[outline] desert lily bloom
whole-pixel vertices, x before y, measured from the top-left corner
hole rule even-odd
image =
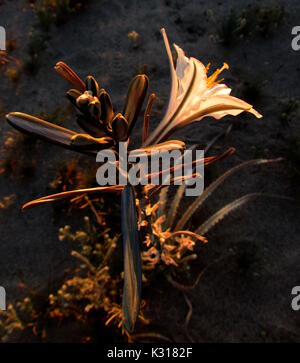
[[[231,115],[236,116],[244,111],[250,112],[258,118],[263,117],[251,105],[237,98],[230,95],[231,89],[224,84],[219,83],[224,79],[217,80],[219,75],[223,70],[230,68],[225,62],[222,68],[216,70],[211,76],[207,76],[210,64],[206,67],[198,60],[192,57],[188,58],[185,55],[183,50],[175,44],[174,45],[177,55],[176,69],[174,66],[172,55],[165,29],[161,29],[169,61],[171,76],[171,90],[169,102],[165,115],[155,130],[149,136],[145,141],[144,145],[148,145],[163,141],[172,133],[176,130],[195,121],[199,121],[206,116],[210,116],[219,119],[227,115]]]
[[[19,131],[33,135],[69,149],[94,156],[98,150],[109,148],[116,151],[119,141],[125,141],[129,144],[129,137],[140,112],[147,92],[148,80],[145,75],[137,75],[130,84],[123,112],[114,115],[113,107],[109,96],[104,89],[100,89],[97,82],[92,76],[88,76],[85,83],[65,63],[59,62],[55,68],[58,73],[72,84],[73,88],[67,92],[67,97],[80,113],[77,118],[78,123],[85,133],[77,132],[50,123],[30,115],[18,112],[9,113],[6,117],[8,122]],[[136,211],[136,196],[134,188],[128,185],[113,185],[108,186],[67,191],[40,198],[24,205],[23,208],[53,202],[57,200],[101,192],[122,193],[121,209],[122,213],[122,229],[124,252],[124,283],[122,308],[123,328],[128,331],[132,331],[139,313],[140,307],[141,285],[142,281],[140,247]],[[140,148],[135,150],[136,157],[142,152],[148,154],[156,151],[180,149],[185,149],[185,143],[178,140],[169,140],[164,142]],[[149,121],[151,101],[148,105],[144,125]],[[212,162],[217,158],[209,157],[204,160],[205,164]],[[148,136],[144,126],[143,140]],[[118,159],[115,164],[118,168]],[[149,99],[153,102],[153,97]]]
[[[9,113],[6,117],[8,122],[15,128],[22,132],[27,133],[59,145],[82,153],[94,155],[98,150],[109,148],[114,148],[119,141],[124,141],[128,140],[140,112],[147,93],[148,85],[148,79],[146,75],[137,75],[131,82],[128,89],[125,105],[122,113],[114,113],[113,106],[109,95],[102,87],[101,90],[95,78],[91,76],[87,76],[85,82],[68,66],[62,62],[58,62],[55,67],[57,73],[71,83],[74,88],[70,89],[66,94],[66,96],[79,112],[77,115],[77,123],[84,132],[76,132],[45,121],[33,116],[18,112]]]
[[[95,156],[98,150],[109,148],[117,152],[118,141],[125,141],[129,144],[130,134],[136,122],[146,96],[148,87],[148,77],[142,74],[134,77],[129,86],[123,112],[115,115],[109,94],[102,88],[100,88],[95,78],[87,75],[85,82],[66,64],[62,62],[58,62],[55,67],[56,72],[69,82],[74,88],[67,91],[66,96],[79,112],[77,116],[77,122],[85,133],[74,131],[45,121],[33,116],[19,112],[12,112],[5,116],[9,124],[21,132],[29,134],[66,148],[82,153]],[[121,192],[125,185],[115,185],[62,192],[44,197],[25,204],[23,208],[50,202],[57,200],[90,193],[109,192]],[[185,143],[178,140],[168,140],[160,143],[154,143],[134,150],[134,155],[138,156],[142,153],[150,154],[157,151],[185,150]],[[143,141],[147,138],[149,117],[155,95],[151,95],[146,109],[144,123]],[[205,165],[220,159],[227,155],[227,151],[224,155],[204,158]],[[146,174],[145,178],[151,179],[151,175]],[[115,165],[118,169],[118,159]],[[201,162],[204,160],[197,160],[194,162]],[[183,167],[179,164],[177,168]]]
[[[148,78],[144,75],[138,75],[132,81],[129,87],[123,112],[115,115],[109,95],[104,89],[100,89],[97,82],[92,76],[87,76],[85,83],[65,63],[59,62],[55,68],[58,73],[72,84],[73,88],[67,92],[67,97],[80,113],[77,118],[78,123],[85,133],[77,132],[55,125],[27,114],[15,112],[11,113],[6,116],[8,122],[19,131],[30,134],[67,148],[83,153],[95,156],[97,151],[108,148],[115,150],[120,141],[129,142],[130,135],[140,112],[148,89]],[[134,188],[129,185],[114,185],[101,187],[68,191],[47,196],[25,204],[23,208],[55,201],[61,199],[88,194],[103,192],[122,193],[121,209],[122,213],[122,225],[124,252],[124,287],[122,312],[124,329],[129,331],[133,330],[139,312],[142,276],[141,269],[139,238],[136,210],[136,196]],[[195,60],[188,60],[178,48],[178,77],[171,62],[171,67],[173,82],[170,103],[166,115],[161,124],[158,131],[148,137],[150,111],[154,100],[154,95],[151,95],[146,109],[142,139],[143,144],[141,148],[134,150],[137,157],[142,151],[147,154],[157,151],[178,149],[182,151],[185,147],[184,142],[177,140],[165,140],[174,129],[173,123],[178,121],[178,116],[185,124],[195,120],[195,106],[192,101],[197,98],[191,97],[198,88],[199,77],[205,78],[206,86],[208,81],[203,65]],[[219,114],[223,112],[237,114],[243,110],[252,111],[251,106],[236,99],[237,101],[226,104],[226,107],[212,108],[210,113]],[[167,231],[163,235],[160,231],[160,237],[168,239],[180,233],[185,235],[185,243],[189,246],[191,242],[189,233],[180,231],[176,232]],[[194,162],[202,162],[206,165],[229,155],[235,150],[230,149],[220,156],[206,158]],[[220,92],[226,93],[224,85],[218,85],[218,91],[211,85],[210,92],[221,98]],[[147,198],[140,198],[147,200],[161,188],[150,185],[147,190],[155,189]],[[171,61],[170,49],[163,29],[164,38]],[[162,170],[160,174],[171,172],[175,170]],[[215,82],[216,76],[210,79],[210,85]],[[192,238],[202,239],[194,234]],[[183,114],[185,111],[185,118],[181,118]],[[199,106],[197,112],[199,118]]]

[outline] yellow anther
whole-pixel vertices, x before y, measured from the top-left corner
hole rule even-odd
[[[221,79],[217,81],[217,79],[219,75],[222,71],[226,69],[226,70],[229,69],[229,65],[228,64],[224,62],[223,66],[221,68],[216,70],[212,75],[207,78],[207,87],[210,88],[216,84],[220,83],[223,79]]]

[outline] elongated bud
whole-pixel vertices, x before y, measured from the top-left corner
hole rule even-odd
[[[149,81],[147,76],[143,74],[134,77],[129,86],[125,103],[123,114],[128,123],[128,136],[129,136],[134,126],[142,107],[145,98],[147,93],[148,85]]]
[[[77,107],[84,112],[86,112],[88,109],[88,104],[94,100],[94,97],[90,95],[88,91],[87,91],[85,92],[77,98],[76,103]]]
[[[111,99],[108,93],[103,89],[101,89],[98,95],[101,105],[101,119],[104,124],[108,124],[112,119],[114,115],[113,107]]]
[[[97,119],[98,120],[100,120],[101,112],[101,105],[97,97],[94,97],[94,100],[92,101],[88,104],[88,108],[90,116]]]
[[[76,102],[77,98],[81,96],[82,93],[79,91],[75,89],[69,89],[71,90],[67,91],[66,96],[73,105],[77,106]]]
[[[35,136],[39,138],[48,140],[49,141],[66,147],[70,146],[72,136],[74,136],[75,132],[65,128],[56,125],[45,121],[36,117],[26,114],[18,112],[13,112],[5,116],[9,124],[18,130],[24,133]]]
[[[112,144],[113,139],[109,137],[95,138],[87,134],[77,134],[72,137],[71,141],[71,145],[76,148],[81,148],[89,150],[94,150],[101,149],[107,147]]]
[[[149,126],[150,119],[150,115],[153,105],[155,98],[156,97],[154,93],[152,93],[149,98],[148,102],[144,116],[144,121],[142,137],[142,143],[144,144],[148,136]]]
[[[68,65],[63,62],[58,62],[54,68],[59,75],[64,78],[71,83],[74,87],[76,89],[83,93],[86,89],[84,82],[80,79],[80,78]]]
[[[121,113],[118,113],[114,118],[111,123],[112,131],[113,129],[114,138],[118,141],[122,141],[127,139],[128,125],[127,121]]]
[[[106,136],[108,136],[106,128],[100,121],[96,120],[91,122],[92,121],[88,118],[82,115],[78,115],[77,118],[77,122],[80,127],[86,132],[96,138],[100,138]]]
[[[97,82],[95,78],[92,76],[87,76],[85,81],[86,89],[87,91],[91,91],[93,96],[97,97],[99,91],[99,87]]]

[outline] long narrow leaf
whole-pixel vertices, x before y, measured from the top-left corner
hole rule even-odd
[[[179,206],[186,188],[186,184],[182,184],[182,185],[178,187],[177,191],[173,199],[167,218],[166,225],[170,227],[170,228],[173,226],[174,222],[177,212]],[[204,156],[207,153],[217,140],[219,140],[221,137],[230,133],[232,127],[232,123],[226,130],[220,133],[209,142],[204,151]],[[189,148],[190,150],[194,150],[198,147],[198,143]]]
[[[145,154],[146,153],[147,155],[151,155],[151,153],[160,152],[164,152],[175,150],[184,150],[185,146],[185,143],[179,140],[169,140],[158,144],[152,145],[148,147],[143,148],[139,148],[131,151],[131,156],[134,157],[138,157]]]
[[[122,227],[123,239],[124,261],[124,282],[122,306],[123,324],[124,329],[130,332],[133,331],[139,312],[140,307],[141,287],[142,280],[140,248],[138,232],[135,196],[134,190],[132,186],[126,185],[122,193],[122,200],[121,204],[122,212]]]
[[[195,201],[189,206],[176,225],[175,230],[182,229],[191,217],[195,212],[204,202],[212,193],[216,188],[230,176],[236,172],[242,169],[253,165],[257,165],[270,163],[282,161],[282,158],[278,158],[276,159],[260,159],[247,161],[240,164],[232,168],[223,174],[207,187],[201,195],[195,199]]]
[[[176,216],[178,208],[183,196],[184,192],[186,188],[186,184],[183,184],[178,187],[175,195],[172,201],[168,214],[167,213],[166,225],[171,228],[174,222],[174,220]],[[197,144],[193,145],[187,150],[196,150],[199,145]],[[195,168],[194,166],[193,170],[193,172]]]
[[[188,163],[183,163],[162,169],[158,172],[145,174],[141,179],[142,184],[143,183],[148,182],[152,179],[153,181],[153,178],[159,178],[170,177],[170,181],[171,181],[173,177],[173,173],[181,170],[185,167],[195,167],[197,164],[202,162],[205,166],[217,161],[221,160],[229,155],[231,155],[236,150],[234,148],[230,148],[222,154],[220,155],[209,157],[204,158],[200,158]]]
[[[211,148],[221,137],[226,136],[230,133],[233,126],[233,124],[230,124],[226,130],[221,132],[222,133],[217,134],[207,145],[204,151],[205,155]]]
[[[160,216],[165,214],[165,209],[167,200],[168,192],[168,188],[166,187],[161,189],[159,195],[159,203],[160,201],[159,210],[158,209],[159,213]]]
[[[208,231],[221,221],[224,217],[231,213],[238,208],[242,207],[245,204],[254,199],[258,197],[266,197],[282,199],[288,200],[292,200],[292,198],[279,196],[280,195],[275,195],[260,193],[251,193],[237,199],[230,203],[226,205],[210,217],[203,223],[202,222],[201,226],[194,232],[201,235],[205,235]]]
[[[179,186],[173,199],[167,216],[166,225],[171,228],[174,222],[177,212],[179,206],[185,191],[186,186],[187,185],[183,184]]]
[[[182,198],[186,188],[186,184],[185,183],[181,185],[180,185],[174,197],[170,208],[167,216],[166,225],[167,226],[171,228],[173,226],[177,211]],[[230,148],[226,150],[226,151],[219,155],[204,158],[193,161],[192,165],[189,165],[193,166],[193,170],[195,170],[196,164],[199,162],[203,161],[205,166],[217,161],[219,161],[231,155],[235,152],[235,148]],[[194,145],[189,148],[189,150],[197,149],[195,148],[199,145]],[[181,168],[183,166],[177,166],[177,168]],[[188,165],[190,164],[185,164],[185,166],[190,166]],[[172,171],[172,168],[169,170]],[[190,178],[186,178],[187,180]],[[194,178],[194,173],[193,176]]]
[[[124,185],[116,185],[114,186],[109,186],[90,188],[81,189],[63,192],[45,196],[29,202],[23,205],[22,210],[27,209],[34,206],[52,202],[63,199],[76,197],[87,194],[87,195],[91,194],[95,194],[101,192],[115,192],[122,191],[124,187]]]

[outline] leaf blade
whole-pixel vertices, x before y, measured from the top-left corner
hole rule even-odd
[[[249,193],[227,204],[214,214],[198,227],[195,233],[202,235],[204,235],[212,228],[229,214],[238,208],[242,207],[243,205],[256,198],[261,197],[267,197],[288,200],[293,200],[293,198],[283,196],[261,193]]]
[[[22,210],[38,205],[49,203],[59,200],[69,198],[80,196],[85,194],[90,195],[88,194],[93,194],[101,192],[115,192],[122,191],[122,190],[124,186],[122,185],[116,185],[114,186],[109,186],[90,188],[80,189],[69,191],[54,194],[42,197],[29,202],[23,205]]]
[[[223,174],[219,177],[205,189],[203,193],[198,197],[196,199],[187,209],[178,222],[174,230],[182,229],[194,213],[204,202],[212,193],[215,189],[219,186],[230,176],[236,172],[242,169],[253,165],[257,165],[269,163],[278,162],[284,160],[281,158],[276,159],[257,159],[244,162],[230,169]]]
[[[123,324],[124,329],[130,332],[133,331],[139,312],[140,306],[142,277],[141,266],[141,258],[137,223],[136,206],[134,190],[132,186],[126,185],[122,193],[122,199],[121,203],[122,213],[122,226],[123,238],[124,260],[124,282],[122,306]]]

